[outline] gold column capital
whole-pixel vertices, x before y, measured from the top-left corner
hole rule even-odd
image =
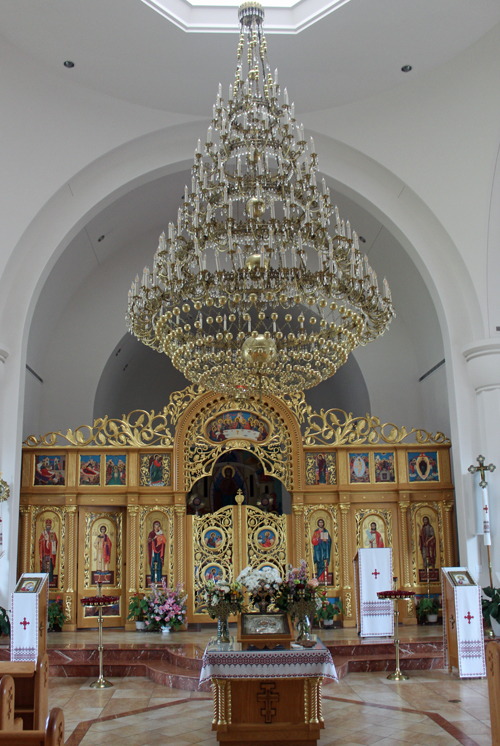
[[[339,503],[339,507],[340,507],[342,513],[346,513],[349,512],[350,508],[350,503]]]
[[[176,504],[175,506],[174,504],[174,512],[179,516],[186,514],[186,508],[185,504],[183,505]]]
[[[132,516],[134,516],[138,514],[139,510],[139,506],[134,504],[132,505],[127,505],[127,512]]]
[[[449,502],[447,501],[444,502],[444,507],[447,512],[451,512],[453,510],[454,506],[454,501]]]
[[[410,506],[410,501],[404,500],[400,501],[399,501],[398,505],[402,511],[406,511]]]
[[[295,504],[297,505],[292,505],[292,509],[293,513],[300,515],[301,514],[304,512],[304,505],[302,504]]]
[[[30,505],[21,505],[19,509],[21,514],[25,515],[30,514],[32,509]]]
[[[64,506],[64,509],[67,514],[75,514],[77,510],[77,506],[75,505],[68,505]]]

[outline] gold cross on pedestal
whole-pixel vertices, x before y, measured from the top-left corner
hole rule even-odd
[[[261,713],[264,717],[266,723],[272,723],[272,719],[276,716],[276,709],[272,707],[272,702],[278,702],[280,698],[279,694],[273,691],[276,686],[274,682],[266,683],[262,682],[260,686],[263,691],[265,692],[257,694],[257,701],[265,703],[265,708],[261,708]]]
[[[480,466],[475,466],[473,465],[469,466],[468,471],[472,474],[479,472],[481,476],[481,480],[479,484],[481,488],[485,488],[487,485],[485,478],[485,472],[488,471],[493,472],[497,467],[493,464],[485,465],[485,459],[482,455],[478,455],[477,460]]]

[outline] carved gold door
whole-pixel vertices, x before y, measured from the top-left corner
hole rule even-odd
[[[188,622],[210,622],[203,596],[204,587],[207,579],[234,581],[245,566],[249,565],[258,568],[265,566],[275,566],[283,577],[286,572],[287,563],[291,561],[291,548],[287,539],[291,535],[289,523],[292,517],[285,515],[279,516],[251,507],[239,505],[235,507],[227,507],[202,517],[188,516],[187,546],[188,552],[187,575],[188,607]]]
[[[124,585],[124,510],[119,508],[79,507],[78,574],[78,610],[77,623],[80,628],[96,627],[97,621],[97,609],[82,605],[81,598],[96,596],[98,592],[98,583],[101,583],[102,595],[106,595],[118,597],[118,602],[103,608],[103,627],[118,627],[124,625],[126,616]]]

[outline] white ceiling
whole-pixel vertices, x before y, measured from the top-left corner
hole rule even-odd
[[[140,0],[0,0],[0,30],[3,37],[37,60],[82,85],[145,106],[199,116],[209,116],[220,80],[224,91],[233,78],[238,34],[236,9],[224,8],[225,12],[234,14],[234,33],[186,33]],[[270,64],[280,69],[280,83],[287,87],[299,113],[319,110],[361,99],[409,82],[457,55],[500,21],[500,2],[496,0],[352,0],[297,35],[271,34],[268,43]],[[400,67],[410,63],[414,68],[410,75],[402,74]],[[63,61],[70,59],[76,64],[73,69],[63,68]]]

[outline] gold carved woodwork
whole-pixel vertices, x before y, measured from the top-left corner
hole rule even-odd
[[[183,584],[186,582],[185,570],[186,554],[185,531],[186,509],[185,505],[175,505],[174,509],[176,528],[176,545],[175,549],[177,556],[177,582]]]
[[[355,417],[350,413],[335,408],[325,411],[321,409],[319,413],[314,411],[311,406],[306,403],[303,391],[283,397],[284,401],[294,413],[299,423],[303,428],[303,437],[304,445],[353,445],[385,443],[392,444],[402,443],[405,439],[414,436],[414,442],[422,445],[426,444],[448,445],[452,442],[443,433],[438,432],[434,435],[421,428],[414,428],[407,430],[404,426],[400,428],[391,423],[381,424],[380,418],[368,415],[362,417]]]
[[[306,553],[305,550],[305,538],[304,515],[304,506],[301,504],[293,504],[292,507],[294,531],[293,555],[293,563],[295,567],[299,566],[300,559],[304,558]]]
[[[202,598],[206,580],[210,574],[218,576],[228,582],[233,582],[235,577],[234,556],[234,545],[233,506],[220,509],[216,513],[206,515],[201,517],[193,516],[193,592],[191,600],[191,606],[193,614],[207,614],[206,605]],[[222,537],[215,550],[208,545],[205,537],[214,532],[217,538]]]
[[[445,539],[444,543],[445,551],[445,561],[447,567],[453,566],[452,552],[453,544],[452,518],[452,514],[454,507],[454,503],[446,501],[444,504],[444,523]]]
[[[239,449],[251,452],[260,460],[266,474],[278,478],[288,490],[292,489],[291,476],[291,464],[293,459],[292,444],[288,427],[278,411],[265,401],[261,402],[254,399],[245,405],[255,414],[268,421],[271,426],[271,432],[265,442],[261,443],[245,439],[233,439],[219,443],[212,443],[206,436],[206,423],[228,409],[228,401],[222,397],[216,397],[195,414],[185,434],[182,453],[178,457],[183,459],[183,487],[187,492],[202,477],[211,475],[216,461],[226,452]]]
[[[403,579],[405,587],[411,587],[410,580],[409,553],[408,548],[409,544],[408,539],[408,524],[407,511],[410,504],[408,501],[399,501],[400,515],[401,537],[403,563]],[[413,608],[412,604],[411,608]]]
[[[277,516],[249,506],[246,508],[247,528],[247,542],[248,562],[251,566],[257,568],[267,564],[276,567],[282,577],[286,576],[287,564],[287,515]],[[267,529],[274,533],[275,540],[271,547],[265,549],[260,546],[257,538],[260,533]]]
[[[333,576],[333,582],[332,587],[339,588],[341,583],[340,570],[339,538],[338,515],[338,507],[329,505],[312,505],[305,507],[304,512],[306,547],[306,558],[308,562],[309,573],[315,574],[315,570],[313,560],[313,550],[312,539],[315,528],[311,525],[321,518],[322,513],[327,515],[331,522],[332,529],[331,534],[332,544],[330,565],[332,566]]]
[[[69,593],[73,593],[76,586],[76,569],[75,558],[77,549],[76,524],[76,506],[66,506],[65,511],[68,517],[68,528],[67,549],[68,561],[67,586],[66,591]]]
[[[279,702],[280,696],[278,692],[276,692],[276,683],[271,681],[262,681],[260,685],[261,692],[257,693],[257,701],[264,705],[260,711],[265,723],[270,724],[276,716],[276,709],[272,704]]]
[[[127,559],[128,579],[128,593],[133,594],[137,592],[137,574],[136,570],[137,550],[137,517],[139,509],[137,505],[127,505],[128,525],[128,555]]]
[[[140,592],[146,591],[146,577],[150,572],[147,545],[148,538],[147,525],[148,518],[151,513],[160,513],[164,515],[167,527],[164,533],[168,540],[164,564],[165,574],[168,579],[168,583],[171,588],[175,585],[175,573],[174,558],[176,553],[181,554],[180,548],[176,546],[174,538],[175,533],[174,526],[174,506],[169,506],[148,505],[146,506],[128,506],[128,510],[134,517],[134,526],[136,527],[138,539],[138,549],[135,554],[139,556],[138,587]],[[182,544],[182,535],[177,543]],[[137,515],[139,524],[137,530]]]

